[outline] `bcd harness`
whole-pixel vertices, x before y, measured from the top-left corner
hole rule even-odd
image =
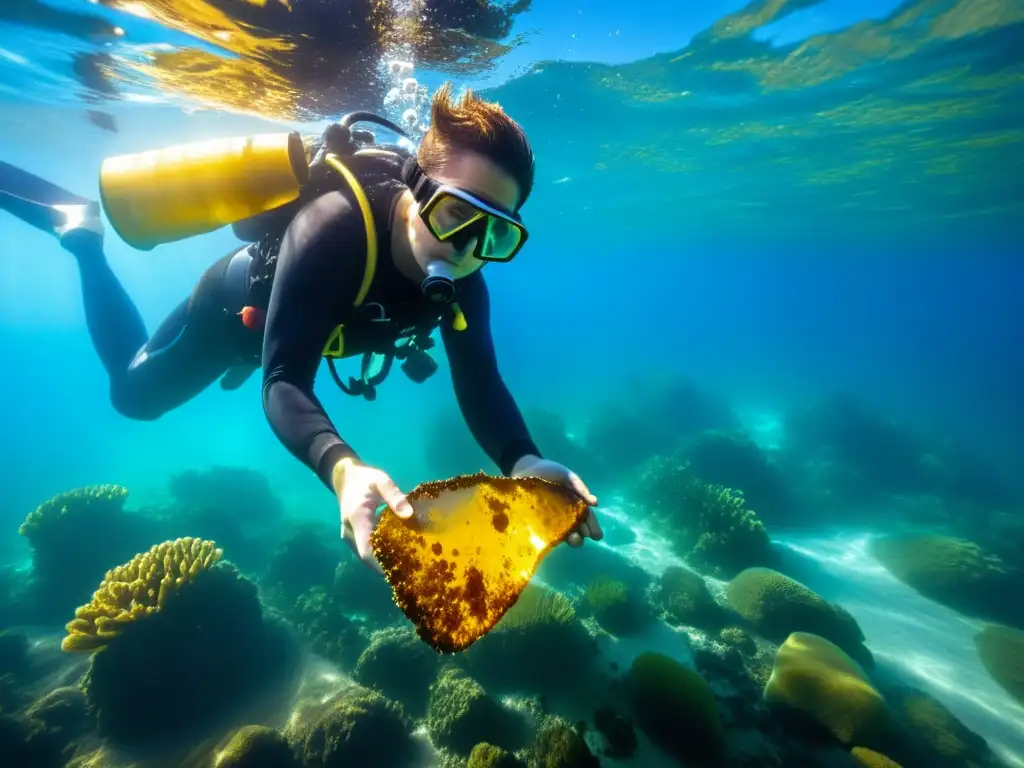
[[[374,337],[363,354],[359,379],[350,376],[348,384],[343,382],[335,366],[335,360],[356,356],[346,348],[344,323],[337,325],[328,337],[321,354],[327,361],[333,379],[344,392],[370,400],[376,400],[376,389],[388,376],[395,360],[400,360],[403,372],[414,382],[421,383],[436,372],[438,365],[426,352],[435,345],[431,334],[440,321],[440,312],[426,319],[416,318],[412,323],[396,324],[399,318],[388,318],[383,306],[376,303],[364,305],[376,274],[378,255],[378,244],[375,220],[366,191],[353,172],[338,156],[342,152],[354,159],[404,161],[400,152],[379,147],[369,148],[365,145],[373,143],[373,135],[365,131],[352,131],[349,126],[356,121],[371,121],[383,125],[401,135],[406,135],[398,126],[374,114],[361,112],[347,115],[324,131],[323,143],[311,163],[311,168],[325,165],[337,173],[355,197],[363,219],[366,241],[366,255],[361,283],[351,307],[364,317]],[[467,322],[457,302],[452,302],[453,328],[458,331],[466,330]],[[247,315],[258,315],[261,311],[245,306],[239,314],[248,326]],[[280,237],[275,237],[272,247],[279,247]],[[255,251],[264,250],[263,243],[258,243]],[[377,317],[371,316],[375,308]]]

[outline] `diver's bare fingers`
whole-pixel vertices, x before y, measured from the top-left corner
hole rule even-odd
[[[583,543],[583,540],[579,533],[574,531],[569,534],[566,540],[567,544],[572,547],[577,548],[581,547]]]
[[[351,528],[357,554],[363,562],[376,570],[381,570],[373,554],[370,538],[375,522],[373,512],[361,510],[349,518],[348,522]]]
[[[569,483],[573,490],[590,505],[597,505],[598,501],[596,497],[592,494],[586,485],[582,480],[575,472],[569,471],[568,476]]]
[[[603,537],[603,531],[598,521],[597,515],[592,510],[588,510],[588,514],[583,524],[588,533],[587,535],[594,541],[600,541]]]

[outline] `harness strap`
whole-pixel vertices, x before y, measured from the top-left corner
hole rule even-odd
[[[344,178],[355,196],[362,213],[364,223],[367,246],[366,260],[361,287],[352,305],[357,308],[363,303],[370,289],[377,266],[378,248],[375,224],[369,200],[363,188],[355,176],[338,158],[335,154],[331,153],[325,156],[325,161]]]

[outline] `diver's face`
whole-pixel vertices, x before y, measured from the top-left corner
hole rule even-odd
[[[488,158],[473,152],[454,152],[441,169],[429,175],[437,182],[453,186],[495,202],[508,210],[515,209],[518,199],[518,187],[515,180]],[[467,276],[487,263],[471,256],[477,242],[473,238],[460,250],[450,243],[438,242],[419,216],[420,205],[414,201],[410,210],[408,235],[413,255],[420,269],[424,271],[431,262],[441,260],[450,264],[452,279],[458,279]]]

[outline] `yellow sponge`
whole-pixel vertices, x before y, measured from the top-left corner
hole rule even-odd
[[[158,611],[163,607],[168,597],[220,559],[223,553],[212,541],[186,537],[156,545],[147,552],[136,555],[129,563],[119,566],[108,572],[90,602],[76,609],[76,618],[65,626],[69,634],[62,642],[62,650],[70,652],[91,651],[103,648],[129,624],[138,618]]]
[[[777,652],[772,673],[764,691],[765,701],[785,704],[806,714],[828,729],[845,745],[870,744],[888,720],[884,699],[872,686],[862,668],[837,646],[821,637],[809,633],[795,632],[790,635]]]

